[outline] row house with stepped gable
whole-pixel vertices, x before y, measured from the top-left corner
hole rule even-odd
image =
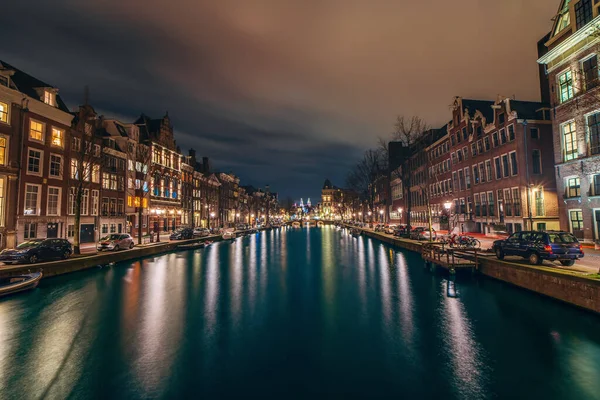
[[[598,62],[600,50],[600,3],[595,0],[561,0],[558,10],[549,34],[542,39],[539,46],[540,52],[538,62],[547,81],[546,95],[552,107],[553,117],[554,174],[557,182],[558,204],[560,208],[560,220],[562,229],[570,231],[582,241],[598,241],[600,236],[600,92]]]
[[[488,234],[500,231],[512,232],[527,229],[539,230],[560,228],[557,192],[553,170],[554,150],[550,139],[552,135],[552,125],[549,106],[545,103],[521,101],[500,97],[495,101],[470,100],[457,97],[453,101],[451,119],[445,127],[426,132],[410,151],[409,161],[392,171],[392,208],[397,210],[398,223],[407,223],[407,196],[411,196],[411,226],[428,226],[429,210],[431,210],[433,229],[457,229],[463,232],[478,232]],[[412,173],[410,189],[402,185],[399,169],[408,166]]]

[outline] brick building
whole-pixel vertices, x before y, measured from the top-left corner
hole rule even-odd
[[[600,94],[598,66],[598,54],[600,50],[600,3],[590,0],[562,0],[559,5],[559,9],[550,32],[542,41],[538,63],[544,67],[548,84],[546,92],[553,110],[554,154],[554,171],[557,183],[561,228],[570,231],[579,238],[588,241],[600,239],[599,229],[600,211]]]

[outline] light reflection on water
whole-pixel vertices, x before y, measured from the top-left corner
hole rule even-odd
[[[443,273],[426,271],[417,255],[397,251],[365,237],[354,238],[332,227],[272,230],[216,244],[205,249],[165,255],[42,282],[40,289],[0,301],[0,398],[33,398],[46,394],[52,398],[130,398],[229,397],[310,398],[390,397],[407,398],[506,398],[511,397],[555,399],[597,397],[600,387],[600,324],[595,317],[493,281],[464,278],[449,283]],[[545,385],[544,377],[552,380],[552,386]]]

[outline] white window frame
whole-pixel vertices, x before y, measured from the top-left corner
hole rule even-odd
[[[36,120],[36,119],[31,118],[29,119],[28,140],[35,142],[41,143],[45,143],[45,137],[46,125],[44,122]],[[37,139],[32,137],[31,135],[32,129],[32,122],[36,123],[41,124],[41,139]]]
[[[10,107],[11,103],[10,102],[6,102],[2,100],[0,100],[0,104],[2,104],[6,106],[6,112],[2,113],[0,111],[0,123],[7,124],[5,125],[10,125],[10,120],[11,116],[10,111]],[[4,115],[5,115],[6,120],[2,119],[1,116]]]
[[[53,186],[48,186],[47,191],[46,215],[49,216],[60,216],[61,214],[61,210],[62,188]],[[58,195],[56,213],[50,213],[50,190],[53,189],[57,189],[58,191]]]
[[[44,156],[44,150],[38,149],[39,148],[28,147],[27,150],[27,162],[26,175],[37,176],[43,176]],[[29,171],[29,164],[30,152],[31,150],[36,151],[40,153],[39,171],[38,173]]]
[[[64,157],[60,154],[54,153],[50,153],[49,157],[49,161],[48,176],[51,179],[61,179],[63,178],[64,164]],[[56,157],[60,158],[60,171],[59,175],[52,175],[51,173],[52,169],[51,167],[52,161],[52,157]]]
[[[50,145],[53,147],[60,148],[64,148],[65,140],[66,136],[65,135],[65,130],[55,126],[51,126],[51,136]],[[54,133],[55,131],[60,132],[61,138],[61,143],[60,145],[54,144]]]
[[[23,215],[33,215],[38,216],[40,215],[40,211],[41,203],[40,205],[41,197],[42,185],[38,184],[28,183],[25,184],[23,203],[24,201],[23,210]],[[37,196],[35,208],[34,210],[33,208],[31,213],[26,212],[27,208],[27,196],[28,190],[27,190],[29,186],[33,187],[37,187]]]
[[[509,166],[510,172],[510,176],[516,176],[518,173],[518,169],[519,169],[518,165],[518,161],[517,152],[515,151],[511,151],[509,152],[508,153]],[[511,154],[515,153],[515,161],[517,166],[517,170],[515,173],[513,166],[511,155]]]

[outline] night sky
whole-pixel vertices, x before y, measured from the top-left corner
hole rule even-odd
[[[182,149],[195,148],[199,156],[210,156],[215,168],[236,173],[244,184],[269,185],[283,197],[319,199],[322,182],[328,177],[337,185],[343,185],[347,171],[367,147],[375,146],[378,137],[391,133],[396,115],[421,115],[431,126],[441,126],[449,117],[449,106],[454,95],[493,100],[500,94],[523,100],[539,100],[535,44],[550,28],[559,2],[551,0],[417,0],[319,0],[237,0],[160,0],[22,0],[5,2],[0,17],[3,34],[1,59],[59,88],[63,98],[71,108],[82,102],[85,84],[89,86],[91,103],[99,113],[131,123],[141,112],[159,118],[168,110]]]

